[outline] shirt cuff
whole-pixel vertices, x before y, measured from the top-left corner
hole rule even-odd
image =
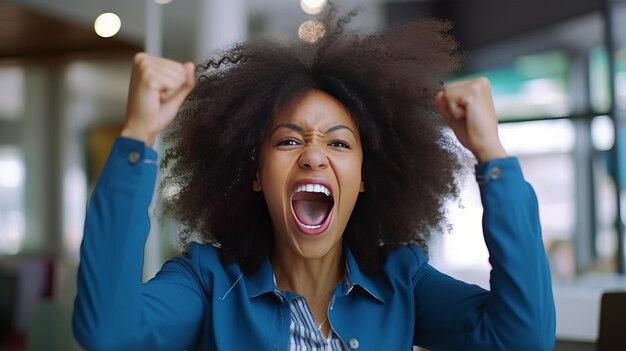
[[[147,163],[157,164],[158,154],[156,150],[147,146],[144,142],[127,137],[119,136],[116,139],[111,153],[118,157],[125,157],[130,164]]]
[[[134,192],[139,191],[151,194],[158,169],[158,153],[153,149],[141,141],[125,137],[117,137],[110,152],[109,156],[101,172],[98,180],[97,187],[111,190],[115,189],[127,192],[130,191]]]
[[[479,185],[483,185],[491,182],[500,180],[502,177],[506,177],[512,175],[517,175],[521,176],[522,172],[517,157],[507,157],[505,158],[497,158],[484,163],[481,163],[475,166],[475,177]]]

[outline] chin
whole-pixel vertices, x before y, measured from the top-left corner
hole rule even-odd
[[[341,248],[342,239],[332,235],[330,231],[328,231],[318,236],[313,238],[305,234],[298,233],[294,235],[293,247],[298,255],[307,259],[319,259],[328,255],[329,253],[334,252]],[[300,238],[294,238],[296,236],[300,236]],[[335,237],[332,240],[331,237]]]

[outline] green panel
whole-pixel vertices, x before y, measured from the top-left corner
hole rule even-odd
[[[533,118],[560,117],[568,112],[568,76],[570,67],[567,55],[560,51],[551,51],[542,53],[521,56],[517,58],[508,66],[457,78],[452,81],[468,79],[483,76],[490,80],[498,114],[501,120],[508,120],[516,118]],[[552,106],[549,99],[553,99]]]
[[[604,113],[609,110],[611,102],[609,75],[609,65],[607,52],[604,47],[594,47],[589,54],[589,70],[590,100],[591,108],[598,113]]]

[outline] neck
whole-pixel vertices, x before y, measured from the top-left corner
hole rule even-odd
[[[333,289],[344,276],[345,272],[345,262],[343,254],[343,246],[339,242],[323,256],[318,258],[308,258],[289,249],[285,246],[275,245],[272,257],[272,264],[278,289],[292,292],[304,297],[322,334],[326,336],[331,326],[327,321],[328,317],[327,312]]]
[[[319,258],[307,258],[287,252],[275,248],[272,258],[272,265],[276,280],[277,287],[282,290],[290,291],[306,297],[315,296],[319,296],[332,290],[340,280],[344,277],[345,271],[345,264],[342,246],[338,245],[336,249],[332,250],[324,256]]]

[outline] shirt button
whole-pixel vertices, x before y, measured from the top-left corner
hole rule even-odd
[[[491,171],[491,178],[492,180],[496,180],[500,177],[501,173],[501,171],[499,167],[494,167]]]
[[[141,158],[141,157],[140,153],[136,151],[133,151],[129,153],[128,157],[128,161],[132,164],[136,164]]]
[[[357,339],[353,338],[351,338],[348,343],[350,348],[353,349],[357,349],[359,346],[359,341]]]

